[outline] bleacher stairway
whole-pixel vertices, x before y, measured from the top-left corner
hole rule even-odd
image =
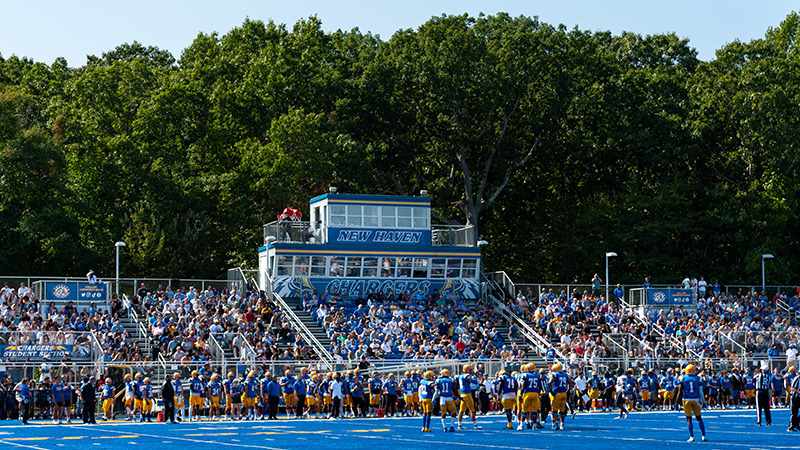
[[[120,324],[125,330],[129,332],[134,342],[136,342],[144,357],[152,354],[151,342],[148,335],[143,332],[138,325],[132,313],[120,317]]]
[[[330,349],[331,345],[331,341],[322,326],[319,325],[309,312],[302,310],[302,300],[299,298],[284,298],[284,300],[289,307],[291,307],[297,316],[308,329],[324,347]]]

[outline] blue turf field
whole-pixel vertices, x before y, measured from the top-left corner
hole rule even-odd
[[[574,420],[567,418],[567,431],[552,431],[548,422],[544,430],[504,430],[505,418],[494,415],[478,418],[484,430],[468,430],[455,433],[442,433],[440,418],[434,416],[432,424],[433,433],[420,433],[421,418],[407,418],[320,420],[293,420],[242,422],[196,422],[171,425],[162,423],[136,424],[120,422],[91,425],[55,425],[38,421],[23,427],[19,421],[0,422],[0,441],[5,449],[91,449],[95,448],[134,449],[141,448],[226,449],[249,448],[264,449],[347,450],[376,449],[390,447],[398,449],[487,448],[523,450],[534,449],[574,449],[578,446],[589,450],[651,450],[655,448],[692,448],[757,450],[768,449],[800,449],[800,433],[787,433],[789,411],[782,409],[773,412],[773,426],[756,428],[754,410],[706,411],[704,415],[709,442],[687,443],[688,434],[684,416],[677,412],[632,413],[627,420],[613,420],[615,413],[578,414]],[[699,442],[700,432],[695,424],[695,436]]]

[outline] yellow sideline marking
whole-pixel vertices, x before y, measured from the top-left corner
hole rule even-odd
[[[69,440],[82,439],[88,437],[86,436],[74,436],[70,437],[66,437],[60,438],[63,440]]]
[[[44,440],[49,439],[49,437],[27,437],[23,438],[5,438],[1,440],[16,441],[25,441]]]

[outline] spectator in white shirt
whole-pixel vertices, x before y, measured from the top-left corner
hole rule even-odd
[[[697,283],[697,287],[699,294],[700,298],[705,298],[706,294],[707,287],[707,283],[704,278],[705,277],[701,277],[701,278]]]
[[[86,274],[87,280],[90,284],[97,284],[98,282],[97,276],[95,274],[93,270],[91,270]]]
[[[797,367],[798,363],[798,352],[795,343],[791,343],[788,348],[786,352],[787,365],[787,369],[790,367]]]

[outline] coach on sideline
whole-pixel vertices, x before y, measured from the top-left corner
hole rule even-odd
[[[175,420],[175,392],[170,377],[166,377],[165,383],[161,386],[161,395],[164,407],[164,422],[176,423]]]

